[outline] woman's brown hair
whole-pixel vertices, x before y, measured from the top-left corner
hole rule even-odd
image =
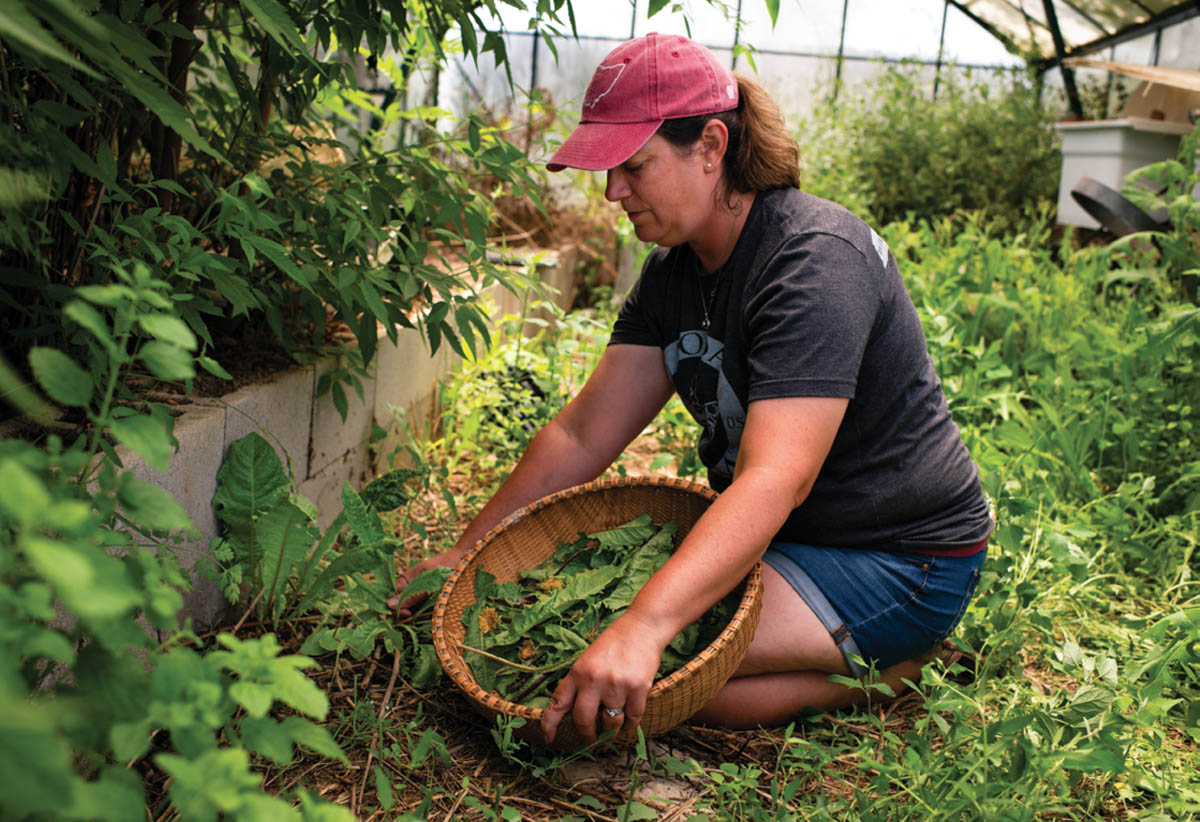
[[[704,126],[714,118],[722,121],[730,134],[724,164],[724,183],[729,192],[759,192],[777,188],[800,188],[799,151],[795,140],[786,128],[778,108],[761,85],[747,76],[734,73],[739,88],[739,105],[733,110],[665,121],[657,132],[678,149],[691,148],[699,138]]]

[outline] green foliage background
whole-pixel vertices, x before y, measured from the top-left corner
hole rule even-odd
[[[988,82],[950,66],[940,73],[936,98],[920,66],[900,65],[886,67],[863,95],[818,108],[815,114],[800,126],[799,138],[804,166],[803,188],[843,204],[878,227],[903,219],[935,219],[964,210],[984,212],[1002,231],[1017,231],[1023,214],[1041,201],[1054,201],[1057,196],[1061,158],[1052,124],[1055,110],[1040,101],[1035,77],[1016,71]]]

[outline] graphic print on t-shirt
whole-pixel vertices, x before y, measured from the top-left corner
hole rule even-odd
[[[710,473],[732,480],[745,419],[745,410],[721,369],[725,345],[702,330],[691,330],[684,332],[664,349],[664,358],[668,373],[684,405],[703,429],[699,443],[699,450],[706,463],[710,464]]]

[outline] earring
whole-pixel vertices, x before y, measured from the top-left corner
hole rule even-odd
[[[705,165],[706,170],[711,170],[712,168],[712,164],[710,163],[706,163],[706,167]]]

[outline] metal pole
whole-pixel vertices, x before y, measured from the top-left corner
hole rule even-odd
[[[1062,58],[1066,50],[1054,7],[1054,0],[1043,0],[1043,4],[1048,26],[1051,32],[1055,49],[1055,60],[1062,75],[1071,110],[1078,119],[1083,119],[1083,108],[1075,82],[1074,71],[1063,64]]]
[[[1152,65],[1157,66],[1159,65],[1162,34],[1162,29],[1160,28],[1155,31],[1153,43],[1152,60]]]
[[[731,70],[736,70],[737,66],[737,61],[738,55],[737,50],[740,38],[740,29],[742,20],[741,16],[742,6],[742,0],[738,0],[736,12],[733,47],[731,63]]]
[[[538,54],[539,28],[535,25],[533,31],[531,61],[531,79],[530,83],[531,101],[532,103],[532,92],[537,87],[538,77]]]
[[[849,0],[844,0],[843,12],[836,66],[835,83],[832,98],[832,102],[836,102],[840,89],[843,60],[844,50],[844,42],[848,10]]]
[[[940,73],[943,61],[944,45],[949,5],[949,0],[944,1],[943,16],[939,41],[939,47],[935,72],[935,77],[933,89],[933,100],[936,100],[940,83]]]
[[[637,7],[637,0],[630,0],[631,6],[630,32],[629,39],[634,39],[635,35]]]
[[[1110,70],[1107,74],[1105,99],[1104,110],[1101,114],[1101,119],[1108,119],[1110,111],[1112,107],[1112,98],[1114,87],[1114,73]],[[1109,62],[1115,61],[1115,46],[1109,49]]]

